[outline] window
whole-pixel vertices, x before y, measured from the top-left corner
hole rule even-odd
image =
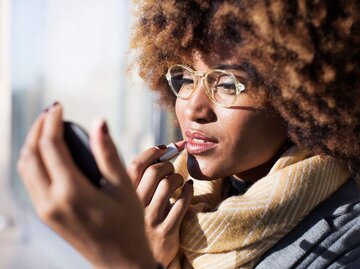
[[[128,40],[131,9],[130,1],[114,0],[79,0],[75,1],[53,0],[0,0],[0,121],[2,125],[0,133],[0,186],[3,191],[0,200],[0,268],[90,268],[88,263],[60,238],[38,220],[33,211],[32,207],[16,171],[16,161],[27,131],[36,116],[48,105],[55,101],[61,102],[65,110],[65,119],[77,122],[89,130],[92,119],[100,115],[107,119],[112,134],[126,164],[141,151],[150,146],[170,142],[173,132],[169,127],[170,117],[153,104],[154,98],[138,78],[126,75],[127,61],[131,60],[128,54]]]

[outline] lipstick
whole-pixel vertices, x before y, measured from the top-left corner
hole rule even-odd
[[[174,143],[171,143],[167,145],[167,149],[165,153],[156,161],[156,163],[161,162],[168,161],[172,159],[178,155],[184,149],[185,145],[185,140]]]
[[[216,139],[209,137],[208,137],[201,133],[200,132],[187,130],[185,133],[186,137],[186,148],[189,154],[196,155],[204,154],[209,151],[216,147],[218,143]]]

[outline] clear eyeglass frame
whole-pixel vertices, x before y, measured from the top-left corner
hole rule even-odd
[[[170,87],[175,96],[181,99],[187,100],[190,99],[193,93],[198,86],[199,81],[203,78],[203,84],[205,87],[205,92],[206,94],[212,102],[223,107],[228,108],[234,105],[238,97],[245,89],[245,85],[238,81],[234,74],[228,71],[220,69],[211,69],[206,72],[196,71],[193,70],[189,67],[181,64],[177,64],[169,67],[165,76]],[[214,72],[221,73],[230,77],[233,81],[235,86],[236,92],[232,102],[225,104],[218,101],[214,98],[212,93],[213,89],[208,85],[207,80],[208,76]],[[171,81],[172,77],[171,72],[173,69],[178,67],[183,68],[189,72],[194,80],[194,85],[189,96],[185,97],[181,96],[175,89]]]

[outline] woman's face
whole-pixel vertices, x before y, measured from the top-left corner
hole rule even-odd
[[[176,113],[184,139],[187,141],[186,146],[188,153],[188,159],[187,164],[190,175],[196,179],[205,180],[209,180],[232,175],[237,175],[245,180],[242,175],[247,175],[248,171],[253,171],[256,173],[257,168],[270,161],[286,141],[286,132],[281,124],[279,119],[267,116],[266,112],[257,110],[254,103],[246,93],[246,92],[252,89],[247,89],[238,96],[237,107],[225,108],[213,103],[205,93],[204,86],[201,81],[189,99],[185,100],[177,98],[175,107]],[[198,71],[205,72],[211,68],[203,62],[200,57],[195,57],[193,68]],[[230,70],[236,75],[241,75],[240,71]]]

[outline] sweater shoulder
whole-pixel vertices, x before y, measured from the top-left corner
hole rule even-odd
[[[292,231],[269,250],[262,258],[255,268],[259,269],[266,268],[360,268],[360,187],[354,180],[349,179],[339,190],[317,207],[296,226]]]

